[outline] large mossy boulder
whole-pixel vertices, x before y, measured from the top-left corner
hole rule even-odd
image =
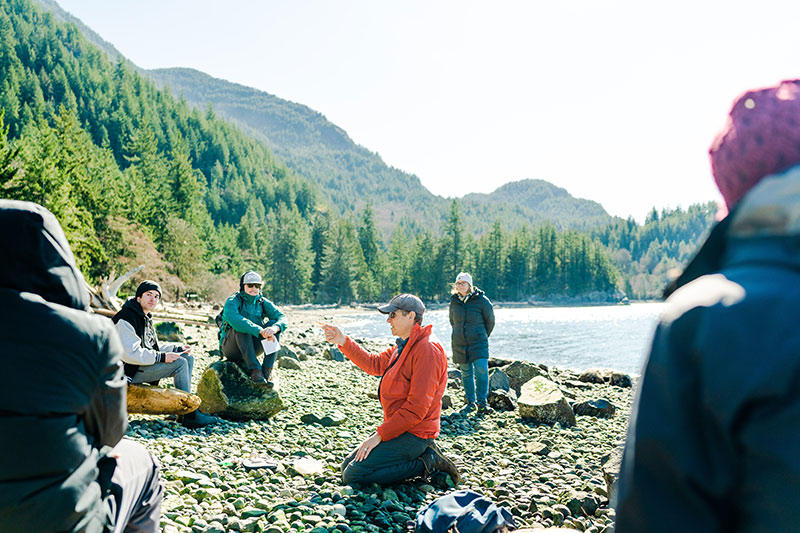
[[[506,374],[509,380],[510,388],[514,389],[518,396],[521,394],[521,390],[523,385],[532,379],[538,376],[547,376],[547,372],[535,364],[525,361],[515,361],[512,363],[502,367],[502,371]]]
[[[519,414],[524,419],[540,423],[552,424],[557,422],[565,427],[575,425],[576,421],[575,414],[559,388],[555,383],[542,376],[538,376],[525,383],[522,387],[520,396],[517,402]]]
[[[171,321],[167,322],[160,322],[155,324],[154,326],[159,341],[174,343],[185,343],[186,340],[180,328],[177,323]]]
[[[252,384],[249,378],[236,363],[227,361],[218,361],[210,365],[203,375],[197,387],[197,394],[203,400],[199,410],[207,413],[216,414],[232,420],[265,420],[272,417],[284,408],[283,401],[280,396],[280,387],[278,375],[274,371],[271,379],[276,385],[271,389],[257,387]]]

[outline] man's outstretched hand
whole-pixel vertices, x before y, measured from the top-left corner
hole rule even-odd
[[[325,338],[328,342],[334,343],[338,345],[343,345],[346,341],[346,337],[342,331],[336,326],[330,324],[324,323],[319,323],[322,327]]]

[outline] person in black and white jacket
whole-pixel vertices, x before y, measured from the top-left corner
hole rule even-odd
[[[154,382],[172,376],[176,388],[190,393],[191,380],[194,358],[190,353],[191,347],[187,345],[173,344],[165,344],[159,345],[153,324],[151,312],[158,305],[162,294],[160,286],[155,281],[145,280],[138,286],[134,297],[126,301],[122,308],[113,318],[118,333],[124,349],[123,361],[125,373],[131,383],[137,384]],[[180,418],[181,423],[189,428],[201,427],[215,422],[217,418],[195,411]]]

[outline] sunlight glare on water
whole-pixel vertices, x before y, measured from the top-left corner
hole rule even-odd
[[[496,327],[490,338],[490,356],[518,359],[580,371],[590,368],[610,368],[625,372],[639,374],[651,340],[658,316],[663,308],[662,303],[639,303],[626,306],[551,307],[495,307]],[[342,330],[352,337],[376,338],[389,343],[393,342],[384,316],[376,312],[348,316]],[[449,322],[448,308],[427,311],[424,324],[430,323],[449,354],[451,328]]]

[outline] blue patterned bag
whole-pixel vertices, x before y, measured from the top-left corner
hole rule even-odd
[[[508,510],[498,506],[489,499],[475,492],[467,490],[460,490],[441,497],[432,502],[429,506],[419,512],[416,518],[416,533],[493,533],[499,528],[506,527],[510,530],[516,529],[512,516]]]

